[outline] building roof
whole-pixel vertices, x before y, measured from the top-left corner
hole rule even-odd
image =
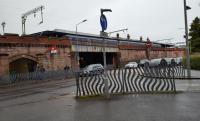
[[[71,38],[73,41],[73,37],[75,39],[91,39],[102,40],[102,37],[99,35],[87,33],[77,32],[77,35],[75,31],[72,31],[60,29],[54,29],[56,30],[49,31],[49,30],[36,33],[31,34],[31,35],[36,36],[46,36],[51,37],[49,36],[54,37],[61,37],[65,36]],[[108,37],[104,39],[108,40],[112,41],[112,40],[121,42],[122,43],[131,43],[140,44],[138,45],[142,44],[146,44],[146,41],[142,41],[134,39],[121,38],[117,39],[119,38],[112,38]],[[155,42],[151,42],[155,45],[163,47],[172,47],[175,45],[162,43]]]

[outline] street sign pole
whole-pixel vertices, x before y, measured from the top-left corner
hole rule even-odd
[[[102,13],[105,12],[112,12],[112,10],[110,9],[102,9],[100,10],[101,14],[100,18],[100,22],[102,29],[101,33],[100,31],[100,36],[102,37],[103,41],[103,55],[104,69],[104,82],[105,86],[104,89],[104,93],[107,99],[108,98],[110,97],[109,92],[108,79],[107,74],[107,70],[106,55],[106,44],[105,37],[106,37],[108,36],[106,32],[104,32],[107,28],[107,21],[106,16]]]
[[[104,93],[107,98],[109,98],[109,90],[108,83],[107,70],[107,65],[106,60],[107,62],[106,55],[106,47],[105,34],[107,33],[103,32],[100,34],[102,34],[103,42],[103,55],[104,69],[104,76],[105,74],[104,79],[104,85],[105,83]]]

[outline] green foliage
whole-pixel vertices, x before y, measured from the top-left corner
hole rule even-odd
[[[191,69],[198,70],[200,70],[200,55],[192,55],[190,60],[191,62]],[[184,57],[183,60],[184,65],[186,65],[186,57]]]
[[[192,52],[200,52],[200,36],[199,38],[195,38],[197,39],[192,40],[191,46]]]
[[[191,25],[190,31],[189,35],[191,36],[191,40],[190,38],[191,42],[192,52],[200,52],[200,47],[199,49],[200,45],[200,20],[197,16],[193,21]]]

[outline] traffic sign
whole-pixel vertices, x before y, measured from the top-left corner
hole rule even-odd
[[[105,15],[103,14],[101,14],[100,18],[100,22],[102,29],[102,31],[105,31],[107,28],[107,20]]]

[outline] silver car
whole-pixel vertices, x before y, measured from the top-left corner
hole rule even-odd
[[[104,71],[104,67],[100,64],[91,64],[89,65],[84,68],[83,67],[83,72],[84,74],[94,72],[99,73],[103,73]]]
[[[144,66],[145,64],[148,65],[150,64],[150,60],[146,59],[142,59],[144,60],[140,60],[139,64],[140,66]]]
[[[124,66],[126,67],[124,68],[134,68],[138,67],[138,64],[135,62],[130,62]]]
[[[160,58],[156,59],[152,59],[150,62],[150,66],[158,66],[160,63],[162,59]]]
[[[174,59],[174,58],[164,58],[169,66],[171,64],[176,61]]]
[[[183,58],[184,57],[177,57],[176,59],[175,57],[175,62],[178,64],[182,64]]]

